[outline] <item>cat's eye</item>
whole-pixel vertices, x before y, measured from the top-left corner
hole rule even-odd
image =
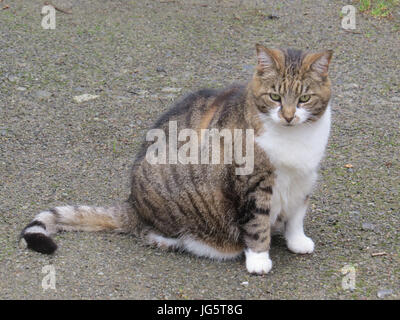
[[[309,95],[304,95],[300,97],[299,100],[300,102],[305,103],[303,102],[308,102],[310,100],[311,96]]]
[[[280,95],[272,93],[271,92],[270,97],[273,101],[281,101],[281,99]]]

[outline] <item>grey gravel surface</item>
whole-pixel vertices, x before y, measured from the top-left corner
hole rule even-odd
[[[351,1],[269,1],[265,6],[263,1],[133,1],[53,1],[58,7],[71,10],[72,14],[56,13],[56,30],[43,30],[41,26],[41,1],[3,0],[11,7],[0,12],[0,299],[340,299],[400,299],[399,119],[400,91],[399,69],[400,53],[398,7],[392,20],[379,20],[357,13],[357,32],[345,32],[341,27],[340,9]],[[128,198],[130,166],[146,129],[178,96],[202,87],[222,87],[232,82],[249,80],[255,61],[255,47],[257,42],[273,47],[295,47],[305,49],[334,49],[331,73],[334,89],[332,132],[319,180],[306,221],[306,231],[316,242],[316,250],[312,255],[302,256],[289,253],[281,237],[273,238],[271,255],[275,267],[267,276],[253,276],[246,273],[244,261],[218,262],[146,247],[132,236],[104,233],[64,233],[54,236],[60,248],[52,257],[21,249],[17,245],[17,235],[39,210],[62,204],[107,204]],[[42,290],[42,267],[53,264],[56,272],[56,290]],[[343,266],[354,266],[355,290],[342,289]],[[79,104],[72,98],[84,94],[99,95],[94,99]]]

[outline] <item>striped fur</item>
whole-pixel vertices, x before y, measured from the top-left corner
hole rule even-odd
[[[310,253],[314,245],[311,239],[305,236],[303,229],[303,220],[307,207],[308,196],[316,179],[316,171],[323,154],[329,133],[330,115],[328,105],[330,98],[330,82],[327,71],[332,52],[311,53],[294,50],[270,49],[257,45],[258,66],[252,80],[245,85],[234,85],[221,91],[208,89],[195,92],[181,99],[167,112],[160,117],[153,127],[164,131],[169,142],[169,124],[173,120],[179,130],[190,128],[200,133],[203,129],[233,130],[238,129],[253,129],[255,133],[254,170],[250,175],[235,175],[235,169],[241,166],[234,161],[230,164],[151,164],[146,159],[146,151],[153,142],[144,142],[134,162],[131,180],[131,192],[128,200],[121,205],[111,207],[67,206],[57,207],[40,213],[22,231],[21,238],[25,240],[29,248],[44,253],[52,253],[58,248],[50,236],[59,231],[100,231],[105,230],[135,234],[147,243],[161,248],[187,251],[197,255],[221,260],[235,258],[245,253],[247,270],[258,274],[267,273],[272,267],[269,252],[271,233],[272,229],[283,229],[290,250],[297,253]],[[300,96],[311,97],[300,103]],[[246,150],[244,140],[241,149]],[[178,142],[178,148],[186,142]]]
[[[116,232],[131,232],[136,225],[129,204],[124,204],[106,208],[102,207],[76,206],[64,206],[56,207],[38,214],[31,223],[30,223],[21,231],[20,238],[26,241],[28,248],[42,253],[51,254],[57,249],[57,245],[53,241],[50,236],[60,231],[97,231],[110,230]]]

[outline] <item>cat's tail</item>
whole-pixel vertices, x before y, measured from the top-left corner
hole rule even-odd
[[[109,207],[73,206],[62,206],[53,208],[47,211],[44,211],[35,216],[32,222],[27,225],[22,231],[19,238],[20,242],[25,241],[28,248],[46,254],[51,254],[57,249],[57,245],[50,236],[60,231],[103,231],[108,230],[121,233],[126,233],[133,232],[137,226],[137,218],[128,201],[123,204]]]

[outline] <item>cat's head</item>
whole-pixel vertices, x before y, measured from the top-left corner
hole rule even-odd
[[[330,89],[331,85],[328,75],[328,69],[332,54],[331,50],[314,53],[291,49],[286,50],[265,48],[262,45],[256,44],[258,62],[255,74],[251,83],[251,91],[256,105],[263,116],[278,124],[290,126],[295,126],[304,123],[316,121],[321,117],[327,108],[331,93]]]

